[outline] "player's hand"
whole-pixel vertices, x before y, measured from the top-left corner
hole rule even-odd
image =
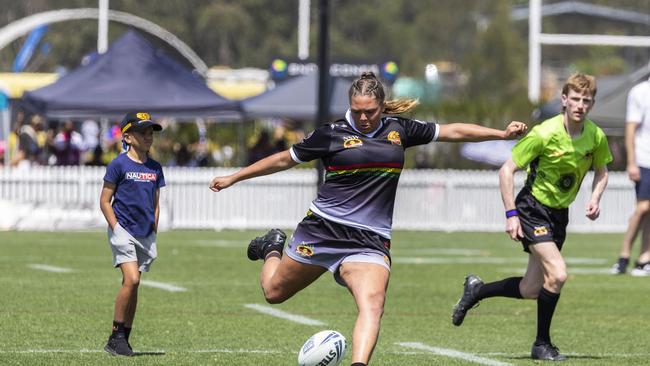
[[[222,176],[220,177],[216,177],[211,180],[209,187],[212,191],[217,192],[229,187],[233,184],[234,184],[234,179],[230,176]]]
[[[586,210],[586,215],[591,221],[595,220],[599,217],[600,211],[599,203],[597,202],[590,201],[587,205]]]
[[[522,122],[516,121],[511,121],[505,130],[505,139],[511,140],[519,137],[524,135],[527,131],[528,128],[526,124]]]
[[[506,231],[512,240],[518,241],[522,238],[524,237],[520,222],[518,216],[513,216],[509,218],[507,218],[506,227]]]
[[[629,164],[626,169],[629,179],[635,182],[641,181],[640,180],[640,171],[639,166],[634,164]]]

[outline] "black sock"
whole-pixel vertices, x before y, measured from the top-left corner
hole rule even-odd
[[[351,366],[368,366],[365,364],[360,362],[356,362],[356,363],[351,364]]]
[[[560,294],[558,293],[553,293],[542,287],[537,300],[538,308],[538,314],[537,335],[536,342],[539,343],[543,342],[550,343],[550,328],[552,319]]]
[[[478,300],[491,297],[499,296],[503,297],[516,298],[522,299],[522,296],[519,289],[519,285],[523,277],[511,277],[498,281],[484,284],[480,288],[478,292]]]
[[[129,340],[129,337],[132,329],[131,327],[124,327],[125,333],[125,337],[128,343]]]
[[[125,334],[125,329],[124,322],[118,322],[114,320],[113,323],[112,331],[112,335],[115,335],[119,333]]]

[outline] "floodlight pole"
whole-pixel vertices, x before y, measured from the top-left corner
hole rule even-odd
[[[329,74],[328,47],[328,24],[329,20],[328,7],[328,0],[319,0],[319,31],[318,54],[318,70],[319,74],[318,91],[318,108],[315,123],[316,128],[327,121],[329,117],[329,90],[328,86]],[[318,181],[318,188],[322,185],[324,178],[324,168],[320,159],[317,163]]]

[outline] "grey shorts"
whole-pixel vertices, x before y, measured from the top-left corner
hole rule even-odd
[[[123,263],[130,262],[137,262],[139,267],[139,272],[148,272],[152,263],[157,257],[156,233],[152,232],[149,236],[142,238],[135,238],[127,231],[117,223],[114,229],[108,228],[108,233],[109,245],[111,249],[113,257],[113,265],[116,267]]]
[[[301,263],[317,265],[325,268],[334,274],[335,281],[345,287],[345,281],[341,278],[339,270],[342,263],[351,262],[372,263],[382,266],[390,271],[391,260],[389,254],[390,241],[373,232],[335,223],[309,213],[298,226],[289,241],[288,246],[284,249],[284,254]]]

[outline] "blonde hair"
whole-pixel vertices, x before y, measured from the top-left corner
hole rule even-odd
[[[386,96],[383,85],[375,75],[373,72],[363,72],[360,77],[354,80],[349,90],[349,101],[351,102],[352,97],[361,95],[374,97],[383,108],[383,113],[390,114],[401,114],[409,111],[418,105],[419,101],[416,99],[405,98],[386,100]]]
[[[595,98],[597,91],[597,87],[595,77],[586,74],[580,73],[573,73],[567,80],[562,89],[562,94],[567,95],[570,90],[581,93],[584,92],[590,93]]]

